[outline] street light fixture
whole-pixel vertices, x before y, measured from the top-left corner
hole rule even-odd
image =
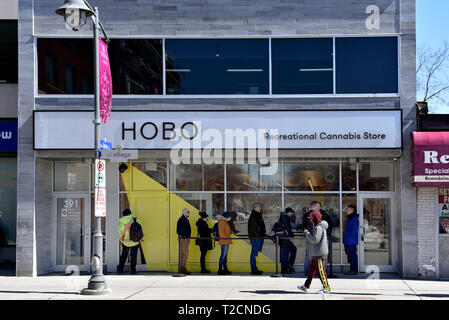
[[[78,31],[81,27],[85,25],[88,17],[92,17],[93,23],[94,49],[94,60],[95,104],[95,117],[94,121],[95,131],[95,159],[99,159],[100,141],[100,98],[99,75],[99,30],[101,29],[107,43],[110,41],[99,19],[98,8],[93,9],[86,0],[65,0],[64,4],[55,11],[59,15],[63,15],[67,26],[74,31]],[[107,287],[106,281],[103,274],[103,235],[101,231],[101,217],[95,217],[95,230],[93,236],[93,254],[91,260],[91,271],[92,275],[88,284],[88,288],[82,290],[81,294],[92,295],[106,294],[111,291]]]

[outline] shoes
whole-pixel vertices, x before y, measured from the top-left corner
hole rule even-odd
[[[321,289],[316,293],[321,294],[319,293],[324,294],[331,292],[330,291],[330,289],[326,289],[325,288]]]
[[[232,272],[228,270],[224,270],[225,275],[231,275],[232,273]]]
[[[346,275],[355,275],[358,273],[355,271],[349,270],[351,271],[349,271],[343,274]]]
[[[219,275],[227,275],[227,273],[225,271],[221,270],[220,270],[216,273]]]
[[[304,292],[308,292],[309,291],[309,287],[308,289],[305,285],[304,285],[297,286],[298,289],[304,291]]]
[[[263,271],[259,270],[255,270],[250,273],[253,275],[262,275],[263,273]]]
[[[181,274],[189,275],[192,273],[186,270],[185,270],[181,272],[183,273]]]
[[[123,274],[123,268],[118,268],[117,271],[118,274]]]
[[[210,272],[210,271],[206,269],[202,269],[201,272],[203,274],[209,274]]]
[[[130,271],[130,275],[135,275],[138,273],[135,271]]]
[[[293,267],[289,267],[288,270],[288,274],[291,274],[295,272],[295,269]]]

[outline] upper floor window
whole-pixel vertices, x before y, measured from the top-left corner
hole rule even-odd
[[[337,93],[353,94],[362,93],[398,93],[398,46],[396,37],[372,37],[370,38],[336,38],[336,77]]]
[[[330,38],[322,39],[272,39],[272,57],[273,63],[272,67],[273,73],[273,93],[286,94],[329,94],[333,93],[333,40]]]
[[[0,83],[18,83],[18,45],[17,20],[0,20]]]
[[[221,40],[166,40],[166,62],[167,94],[269,94],[269,52],[267,39],[223,39]]]
[[[39,67],[38,85],[39,93],[56,94],[93,94],[93,44],[91,39],[48,39],[40,38],[38,42],[38,59]],[[108,49],[110,60],[114,94],[162,94],[162,40],[134,39],[112,39]]]
[[[329,38],[287,38],[259,39],[159,39],[112,39],[109,45],[109,53],[113,83],[113,94],[118,95],[267,95],[313,95],[391,94],[398,94],[398,37],[331,37]],[[39,93],[48,94],[92,94],[94,82],[93,75],[93,48],[91,39],[51,39],[39,38],[38,43],[38,85]]]

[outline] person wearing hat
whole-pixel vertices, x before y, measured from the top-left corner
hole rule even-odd
[[[181,253],[181,272],[187,275],[191,273],[186,270],[186,265],[189,253],[189,248],[191,233],[191,229],[189,219],[190,211],[186,208],[182,209],[182,214],[177,223],[177,230],[178,238],[180,241],[181,249],[180,247]]]
[[[328,244],[326,231],[328,227],[328,223],[323,219],[317,210],[316,213],[311,213],[311,221],[314,226],[312,230],[305,229],[306,241],[310,244],[309,251],[309,256],[310,262],[308,276],[304,284],[297,288],[305,292],[308,292],[315,273],[318,273],[323,286],[323,288],[317,292],[320,293],[326,293],[330,292],[330,287],[328,283],[325,267],[325,260],[328,254]]]
[[[218,222],[219,245],[221,246],[221,253],[219,261],[219,266],[218,275],[227,275],[233,273],[228,270],[227,263],[227,258],[229,247],[232,243],[231,236],[231,231],[230,222],[232,219],[232,212],[226,210],[222,215],[218,215],[216,218]]]
[[[285,232],[285,236],[279,239],[280,250],[281,272],[283,274],[290,274],[294,272],[294,264],[297,252],[297,248],[292,241],[294,235],[293,234],[291,222],[291,217],[294,213],[293,208],[287,207],[280,215],[279,221],[284,227]]]
[[[200,217],[196,223],[198,231],[198,237],[205,239],[197,239],[196,244],[200,247],[201,257],[200,256],[201,273],[210,273],[210,271],[206,269],[206,264],[205,264],[207,252],[212,249],[212,240],[211,236],[212,230],[207,223],[209,217],[206,212],[199,212]]]

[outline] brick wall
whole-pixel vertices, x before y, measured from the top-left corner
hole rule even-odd
[[[436,205],[438,193],[437,188],[423,187],[417,189],[417,214],[418,254],[418,271],[420,277],[426,277],[433,278],[437,275],[433,272],[429,271],[426,272],[424,265],[431,265],[435,268],[436,246],[437,236],[435,226],[436,222],[437,210]]]

